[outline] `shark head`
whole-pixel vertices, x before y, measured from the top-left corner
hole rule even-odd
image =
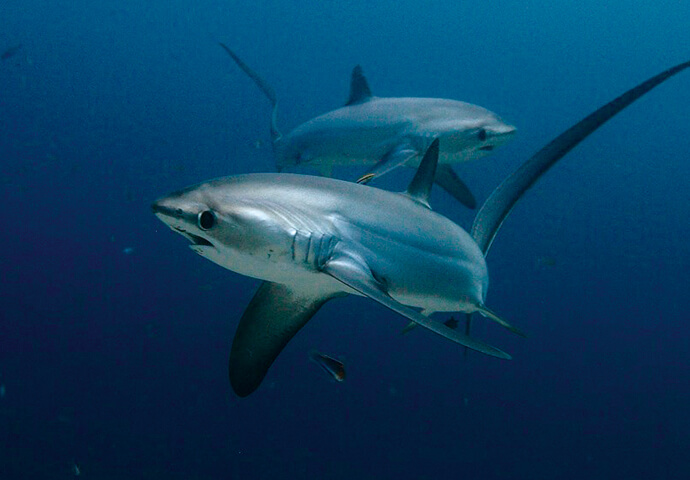
[[[495,148],[503,145],[513,138],[517,130],[515,126],[506,123],[499,117],[495,115],[491,115],[478,128],[476,134],[479,144],[477,148],[478,151],[487,153],[491,151]]]
[[[223,267],[245,275],[256,277],[260,275],[261,265],[273,257],[273,262],[282,256],[289,255],[291,243],[289,235],[274,222],[267,221],[267,211],[255,203],[246,200],[246,193],[240,182],[233,178],[226,178],[201,184],[173,193],[154,202],[151,207],[155,215],[164,223],[191,242],[190,248],[198,254]]]
[[[491,153],[497,148],[505,144],[514,137],[517,130],[515,126],[507,123],[494,113],[481,107],[460,102],[454,102],[444,107],[443,113],[430,121],[426,128],[438,131],[443,151],[451,157],[455,157],[455,161],[472,159],[482,157]]]

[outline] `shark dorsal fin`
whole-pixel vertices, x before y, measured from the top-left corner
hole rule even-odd
[[[357,65],[353,69],[351,76],[351,80],[350,93],[346,106],[358,104],[368,101],[372,96],[371,91],[361,66]]]
[[[437,168],[439,153],[439,139],[435,138],[427,150],[414,177],[411,182],[406,192],[406,194],[415,200],[430,208],[429,203],[429,199]]]

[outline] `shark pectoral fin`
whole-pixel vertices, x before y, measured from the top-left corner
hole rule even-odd
[[[410,320],[450,340],[482,353],[499,358],[510,359],[510,355],[499,349],[467,336],[439,322],[434,321],[415,310],[398,302],[388,295],[385,290],[385,284],[378,280],[364,262],[348,255],[341,255],[330,260],[323,266],[323,271],[352,289],[371,299],[404,316]]]
[[[438,185],[464,205],[471,209],[475,209],[477,205],[476,200],[467,185],[462,181],[451,167],[450,165],[444,164],[439,164],[436,171],[435,181]]]
[[[373,166],[369,171],[358,179],[357,182],[363,184],[367,183],[374,178],[384,175],[394,169],[404,165],[413,158],[417,156],[419,152],[407,143],[400,143],[383,156],[380,161]]]
[[[507,322],[501,318],[496,314],[485,306],[481,305],[477,307],[477,311],[483,316],[489,318],[510,331],[522,337],[526,337],[527,336],[523,331]],[[469,322],[468,324],[467,328],[469,328]]]
[[[293,337],[312,317],[325,302],[338,295],[337,293],[321,293],[317,294],[299,291],[293,287],[269,282],[263,282],[246,309],[240,321],[234,337],[229,360],[229,376],[232,387],[236,394],[241,397],[247,396],[257,389],[274,360]]]

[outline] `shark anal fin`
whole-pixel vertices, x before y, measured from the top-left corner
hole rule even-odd
[[[323,267],[323,271],[350,288],[400,314],[412,321],[454,342],[488,355],[504,359],[511,359],[510,355],[499,349],[467,336],[441,323],[433,320],[414,309],[404,305],[393,299],[385,290],[385,285],[381,284],[363,262],[353,257],[345,255],[340,255],[328,261]]]
[[[417,156],[420,153],[408,143],[402,143],[397,145],[383,156],[380,161],[375,164],[368,172],[360,177],[357,181],[357,183],[366,183],[373,179],[373,178],[381,176],[393,170],[394,169],[404,165],[413,158]]]
[[[471,209],[475,209],[477,205],[476,200],[472,193],[465,183],[460,179],[450,165],[442,164],[437,166],[435,181],[438,185],[464,205]]]
[[[298,331],[308,322],[321,306],[338,294],[320,294],[316,295],[298,291],[289,286],[270,282],[263,282],[244,312],[237,328],[231,350],[229,361],[229,376],[232,388],[239,397],[246,397],[257,389],[277,356]]]
[[[345,105],[348,106],[365,102],[372,98],[371,90],[363,73],[363,69],[360,65],[356,65],[353,69],[351,76],[351,81],[349,98]]]

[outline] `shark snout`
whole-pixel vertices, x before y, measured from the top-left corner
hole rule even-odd
[[[193,203],[190,198],[189,189],[174,192],[158,199],[152,203],[151,208],[154,214],[160,217],[161,215],[170,217],[179,218],[183,217],[187,213],[191,212]]]
[[[495,147],[503,145],[509,141],[514,136],[517,131],[516,127],[512,125],[501,122],[485,129],[486,133],[486,141],[484,146],[480,147],[480,150],[485,150],[489,151],[494,149]]]
[[[184,202],[180,195],[173,194],[153,202],[151,208],[156,217],[172,229],[189,240],[197,253],[202,253],[201,247],[212,247],[213,245],[210,240],[202,236],[197,225],[205,226],[209,219],[203,220],[203,214],[208,212],[204,210],[201,214],[196,214],[192,211],[186,211],[183,204]]]
[[[498,125],[490,127],[489,131],[492,136],[502,137],[504,136],[508,138],[513,135],[517,132],[517,128],[512,125],[503,123]]]
[[[152,203],[151,208],[153,213],[157,215],[174,216],[178,216],[182,214],[182,210],[178,208],[175,208],[164,201],[167,199],[160,199]]]

